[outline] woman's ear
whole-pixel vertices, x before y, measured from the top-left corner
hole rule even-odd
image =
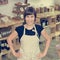
[[[26,24],[26,20],[24,20],[23,25]]]

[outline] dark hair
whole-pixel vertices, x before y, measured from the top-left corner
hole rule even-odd
[[[32,15],[32,13],[35,17],[35,21],[36,19],[36,12],[34,8],[32,7],[27,7],[24,12],[24,20],[25,22],[25,17],[28,15]]]

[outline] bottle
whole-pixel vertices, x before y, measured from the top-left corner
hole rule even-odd
[[[5,40],[6,46],[6,50],[10,50],[10,48],[8,44],[7,40]]]
[[[4,40],[1,40],[1,49],[3,52],[4,48]]]
[[[7,48],[7,44],[5,39],[4,41],[4,48],[6,51]]]

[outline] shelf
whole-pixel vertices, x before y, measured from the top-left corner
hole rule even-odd
[[[0,54],[1,56],[7,54],[11,52],[9,49],[8,51],[6,50],[2,51]]]
[[[55,32],[55,36],[59,36],[60,35],[60,31],[56,31],[58,32]]]
[[[46,28],[48,28],[48,26],[43,27]]]
[[[60,31],[56,31],[58,32],[52,33],[49,35],[52,37],[56,37],[60,35]]]
[[[55,23],[57,24],[53,24],[45,26],[44,28],[48,27],[52,28],[57,26],[56,25],[60,24],[60,22]]]
[[[9,27],[7,26],[12,26],[23,23],[25,21],[21,20],[11,20],[11,22],[9,23],[4,23],[6,24],[1,23],[0,26],[0,28]]]
[[[0,56],[7,54],[11,52],[11,50],[3,50],[0,54]],[[18,50],[19,50],[20,44],[16,45],[13,46],[13,47],[15,51]]]
[[[51,27],[50,28],[56,27],[56,24],[52,24],[47,26]]]
[[[59,24],[60,24],[60,22],[57,22],[56,25]]]
[[[13,21],[10,23],[3,23],[5,24],[1,23],[0,24],[0,28],[2,28],[14,25],[15,23]]]
[[[19,3],[19,2],[15,4],[16,6],[25,7],[31,5],[29,4]]]
[[[55,33],[51,33],[50,35],[51,39],[53,37],[55,37]]]
[[[20,14],[18,13],[22,14],[25,12],[23,11],[12,11],[13,13]]]
[[[9,37],[3,37],[5,38],[0,38],[0,40],[4,40],[8,38]]]
[[[37,14],[37,17],[40,18],[52,16],[59,15],[60,13],[60,11],[56,11],[52,12],[48,12],[42,13]]]
[[[4,40],[8,38],[9,37],[3,37],[5,38],[0,38],[0,40]],[[19,37],[17,36],[16,36],[15,39]]]

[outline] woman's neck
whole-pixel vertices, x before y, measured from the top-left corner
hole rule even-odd
[[[34,25],[35,24],[31,25],[25,24],[25,28],[29,30],[32,29],[33,29]]]

